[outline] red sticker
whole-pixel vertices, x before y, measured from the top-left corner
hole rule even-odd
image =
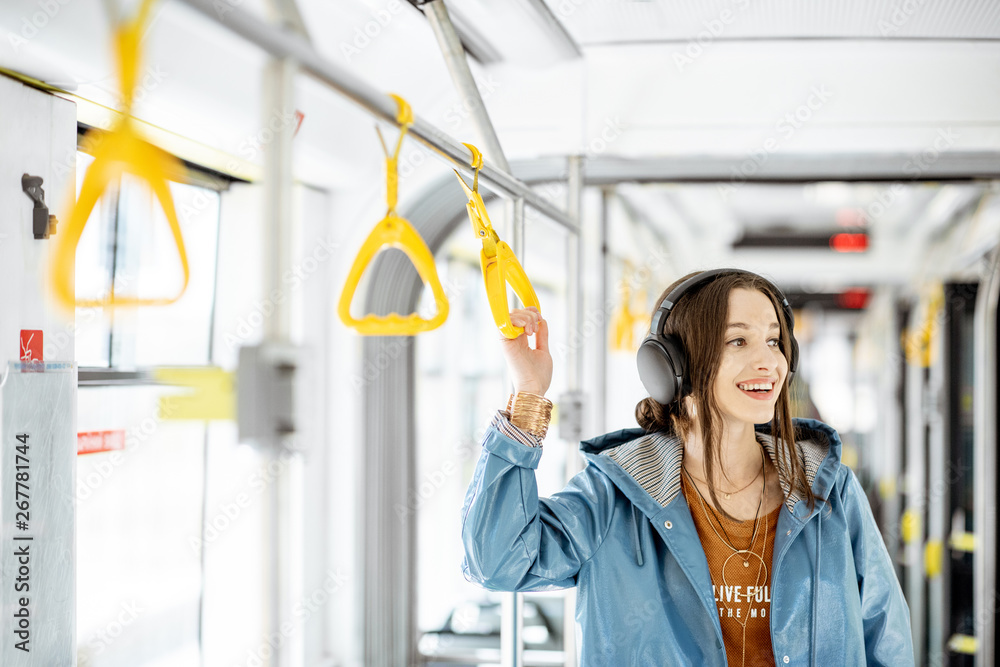
[[[105,431],[83,432],[78,433],[78,455],[125,449],[125,430],[107,430]]]
[[[43,334],[42,330],[21,330],[20,335],[20,359],[22,362],[35,363],[39,363],[43,362]]]
[[[297,135],[304,119],[305,114],[297,109],[294,113],[295,118],[297,119],[297,123],[294,131],[293,132],[293,137]]]

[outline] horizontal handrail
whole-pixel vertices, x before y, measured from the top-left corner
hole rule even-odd
[[[275,27],[263,21],[223,0],[180,0],[191,7],[274,56],[280,58],[291,58],[307,73],[339,92],[382,120],[397,125],[397,104],[392,97],[377,90],[343,68],[325,58],[298,35]],[[519,197],[538,211],[574,233],[579,231],[578,224],[569,215],[546,200],[521,181],[494,167],[486,165],[481,169],[479,178],[492,189],[514,199]],[[471,175],[472,154],[462,143],[419,117],[415,117],[409,133],[457,168]]]

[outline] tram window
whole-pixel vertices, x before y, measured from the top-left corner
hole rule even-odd
[[[113,263],[111,255],[114,247],[114,214],[116,198],[105,196],[98,201],[82,234],[77,249],[75,273],[77,295],[97,296],[105,294],[112,283],[111,275]],[[109,367],[110,363],[110,323],[102,308],[76,308],[75,354],[78,364],[82,366]],[[76,152],[76,189],[79,196],[86,170],[94,160],[88,153]]]
[[[461,571],[461,508],[479,453],[483,431],[509,391],[497,332],[483,288],[478,252],[470,253],[467,225],[460,225],[442,249],[437,270],[449,296],[450,308],[447,324],[418,338],[416,401],[417,427],[417,463],[415,493],[404,512],[414,512],[417,519],[417,596],[419,640],[418,648],[430,665],[441,659],[450,663],[486,664],[499,661],[499,628],[502,594],[489,592],[463,578]],[[552,330],[565,331],[565,231],[543,222],[528,227],[528,249],[521,258]],[[563,633],[563,592],[525,595],[525,664],[561,664]],[[545,443],[546,451],[536,472],[540,496],[548,496],[564,487],[566,444],[558,440],[558,429],[553,427]],[[490,213],[501,236],[505,238],[503,203],[490,202]],[[547,395],[555,397],[564,391],[565,379],[558,371]],[[433,302],[425,288],[418,310],[426,316],[433,312]],[[554,354],[559,341],[552,339]]]
[[[246,583],[260,580],[265,564],[256,556],[262,539],[261,502],[240,508],[236,519],[228,511],[235,493],[245,491],[261,461],[254,451],[236,444],[235,425],[161,419],[158,402],[171,388],[131,385],[126,387],[81,385],[78,396],[79,431],[109,431],[124,440],[124,450],[78,456],[78,594],[78,660],[81,667],[111,667],[143,664],[161,667],[227,663],[246,659],[245,646],[256,646],[263,634],[263,591]],[[205,365],[215,361],[211,355],[221,200],[226,184],[193,170],[191,183],[169,183],[190,266],[189,286],[179,301],[167,306],[123,309],[77,308],[76,357],[80,366],[126,369],[173,365]],[[80,298],[106,298],[114,285],[115,295],[153,298],[177,294],[183,275],[171,231],[161,208],[145,185],[127,176],[98,202],[81,238],[77,254],[77,293]],[[77,190],[93,157],[80,151],[77,155]],[[239,561],[240,567],[218,565]]]
[[[189,546],[192,538],[201,534],[205,427],[201,422],[169,422],[159,419],[157,400],[164,390],[159,387],[81,387],[78,397],[80,431],[124,430],[125,450],[79,455],[77,475],[77,625],[78,661],[81,667],[112,667],[123,665],[185,666],[199,663],[199,614],[202,585],[200,553]]]
[[[77,308],[76,360],[82,366],[130,368],[158,365],[198,365],[208,363],[214,295],[220,204],[219,185],[206,178],[197,184],[169,183],[190,264],[190,282],[180,301],[167,306],[118,309],[112,315],[99,308]],[[147,187],[130,176],[124,176],[117,191],[106,193],[95,207],[78,246],[76,271],[77,293],[80,298],[106,298],[114,287],[115,295],[151,298],[176,295],[183,281],[178,253],[164,213]],[[83,152],[77,153],[77,187],[79,191],[85,171],[94,158]]]

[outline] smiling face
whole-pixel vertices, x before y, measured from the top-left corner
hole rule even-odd
[[[714,396],[728,427],[766,423],[772,420],[779,394],[788,374],[788,364],[780,346],[780,326],[776,312],[769,298],[763,292],[735,287],[729,294],[728,320],[724,338],[724,346],[714,384]]]

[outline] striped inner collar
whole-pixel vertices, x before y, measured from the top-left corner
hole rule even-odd
[[[675,435],[659,432],[646,435],[601,453],[616,463],[638,483],[661,507],[665,507],[679,495],[681,490],[681,473],[684,449],[682,440]],[[797,454],[800,462],[804,467],[808,484],[812,486],[819,468],[829,449],[826,443],[821,444],[813,440],[804,440],[796,443]],[[794,511],[794,506],[801,498],[798,492],[791,489],[787,480],[779,474],[779,480],[789,512]],[[777,449],[773,437],[760,433],[756,433],[757,440],[764,448],[773,463],[777,466]]]

